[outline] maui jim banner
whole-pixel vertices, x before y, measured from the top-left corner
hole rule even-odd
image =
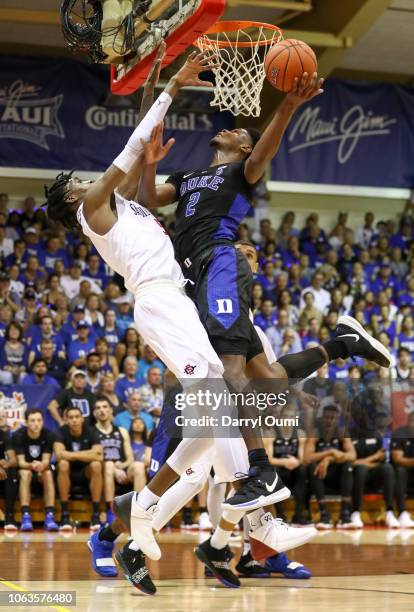
[[[123,105],[122,98],[112,98],[109,104],[105,102],[109,92],[109,78],[107,70],[100,66],[91,66],[67,59],[17,58],[8,58],[3,55],[0,59],[0,166],[14,167],[65,169],[72,168],[85,171],[103,171],[121,151],[137,123],[138,109]],[[174,137],[176,142],[171,153],[160,165],[159,172],[164,173],[207,165],[211,156],[209,142],[216,132],[233,125],[228,115],[201,111],[209,108],[210,95],[200,91],[197,95],[197,110],[188,110],[189,102],[194,103],[194,95],[183,107],[183,111],[171,109],[165,120],[166,131],[165,138]],[[181,102],[185,102],[185,94],[181,94]]]
[[[325,93],[300,108],[294,116],[285,136],[280,150],[272,165],[272,180],[287,181],[364,186],[410,188],[414,185],[414,89],[387,84],[363,84],[355,82],[328,79],[324,85]]]
[[[57,388],[52,385],[32,385],[22,385],[0,386],[0,416],[14,432],[25,423],[25,412],[30,408],[37,408],[42,411],[46,427],[55,431],[57,425],[47,408],[50,402],[55,398],[56,394]]]

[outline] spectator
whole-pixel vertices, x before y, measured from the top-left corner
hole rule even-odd
[[[412,364],[411,353],[407,348],[403,347],[398,350],[397,355],[397,362],[396,366],[391,368],[391,375],[394,380],[399,383],[408,380],[410,376],[410,369]]]
[[[8,274],[4,272],[0,272],[0,305],[9,305],[14,314],[18,309],[18,305],[20,302],[20,298],[18,294],[11,291],[10,284],[10,278]]]
[[[105,311],[104,320],[104,326],[101,331],[101,335],[107,342],[109,349],[109,355],[115,355],[115,350],[117,346],[120,342],[121,335],[119,330],[116,324],[116,313],[114,309],[109,309]]]
[[[59,356],[56,351],[53,341],[50,339],[43,339],[40,345],[40,358],[46,363],[47,369],[47,374],[55,379],[58,383],[60,387],[64,387],[66,383],[66,374],[68,369],[68,365],[67,361]]]
[[[163,374],[166,367],[157,356],[155,352],[149,345],[145,345],[143,357],[138,361],[138,376],[144,383],[147,378],[147,372],[150,367],[156,367],[160,369]]]
[[[27,360],[26,348],[23,341],[24,339],[23,328],[17,323],[11,322],[6,328],[4,340],[0,348],[0,384],[6,385],[17,384],[25,374],[26,370],[26,358]]]
[[[96,352],[99,356],[100,360],[100,368],[102,372],[112,372],[117,378],[119,375],[119,370],[117,362],[114,356],[110,354],[109,345],[105,337],[101,337],[96,340]]]
[[[63,426],[64,422],[63,418],[65,409],[72,406],[80,409],[82,416],[90,422],[94,403],[96,398],[93,394],[86,389],[86,375],[84,371],[80,370],[74,370],[71,375],[72,387],[61,391],[49,404],[48,409],[59,426]]]
[[[138,366],[136,358],[132,356],[129,357],[125,358],[123,365],[124,374],[118,380],[116,384],[115,391],[118,396],[121,400],[124,407],[127,407],[129,397],[132,392],[138,390],[145,380],[146,379],[138,376]]]
[[[31,368],[31,374],[27,374],[22,380],[22,384],[41,385],[51,385],[55,387],[59,388],[59,384],[56,379],[52,377],[47,374],[48,369],[47,364],[45,360],[41,358],[38,358],[33,361]]]
[[[95,403],[94,414],[96,421],[95,427],[103,450],[104,458],[104,493],[108,523],[115,518],[112,511],[112,505],[115,495],[116,485],[127,485],[132,482],[135,491],[141,491],[146,483],[145,467],[143,463],[134,461],[129,431],[113,424],[113,415],[111,407],[107,399],[103,398],[98,398]]]
[[[132,419],[129,433],[130,433],[131,444],[134,456],[134,461],[143,463],[146,468],[149,467],[151,455],[151,449],[148,445],[147,441],[148,437],[146,426],[142,418],[138,417]]]
[[[371,212],[366,212],[364,220],[364,225],[356,229],[355,236],[355,242],[364,249],[368,248],[374,235],[374,214]]]
[[[65,351],[63,343],[59,333],[54,329],[52,317],[48,315],[46,316],[42,316],[40,320],[40,326],[35,324],[31,340],[28,361],[29,366],[33,363],[34,359],[40,358],[40,346],[42,341],[46,339],[51,340],[54,345],[54,350],[59,357],[64,358],[65,356]]]
[[[60,246],[59,236],[52,236],[47,240],[46,249],[40,252],[39,256],[39,260],[41,264],[46,270],[48,273],[52,273],[54,270],[54,265],[57,260],[61,260],[63,264],[65,269],[69,268],[69,260],[68,251]]]
[[[288,313],[284,310],[280,310],[278,314],[278,323],[266,329],[266,335],[269,340],[273,350],[278,357],[281,353],[281,349],[285,342],[284,337],[285,332],[289,329],[288,320]],[[302,350],[300,339],[297,333],[294,332],[291,344],[291,352],[297,352]]]
[[[77,339],[69,341],[68,348],[68,361],[78,368],[86,366],[86,356],[95,349],[95,345],[93,339],[90,338],[90,327],[85,320],[82,320],[77,323]]]
[[[88,297],[91,293],[92,290],[91,286],[91,282],[85,279],[80,281],[79,287],[79,291],[77,295],[71,300],[71,308],[74,309],[79,306],[85,308],[86,302]]]
[[[10,433],[10,429],[7,425],[6,414],[4,408],[0,406],[0,490],[5,500],[5,508],[4,527],[5,531],[16,530],[17,528],[14,518],[14,510],[18,492],[18,483],[17,460],[15,451],[13,447]]]
[[[97,335],[100,335],[104,326],[104,316],[100,310],[102,307],[99,296],[95,293],[91,293],[88,297],[86,301],[85,315],[85,319],[91,327],[93,327]]]
[[[117,325],[120,330],[121,334],[126,332],[129,327],[134,325],[133,313],[129,296],[126,294],[118,298],[118,306]]]
[[[92,352],[87,355],[86,360],[86,387],[91,393],[95,394],[99,388],[102,375],[101,370],[101,362],[99,354],[96,352]]]
[[[307,324],[313,319],[316,320],[319,325],[321,324],[323,319],[323,312],[315,307],[315,299],[314,294],[310,291],[306,291],[303,295],[303,302],[304,306],[300,312],[300,316],[305,318],[304,319]]]
[[[336,406],[327,406],[323,410],[322,416],[311,436],[305,440],[304,461],[308,464],[312,491],[317,499],[320,515],[317,527],[323,529],[331,529],[333,525],[325,498],[325,490],[327,485],[341,493],[341,515],[337,528],[347,528],[352,527],[350,515],[352,497],[353,475],[352,463],[357,459],[355,449],[350,438],[344,436],[337,427],[338,412]]]
[[[104,266],[98,255],[93,253],[88,255],[87,260],[87,265],[84,270],[83,274],[87,279],[91,281],[91,284],[96,286],[100,289],[95,293],[101,293],[107,283],[107,276],[104,270]]]
[[[67,424],[61,427],[54,446],[57,462],[57,481],[62,511],[60,529],[65,530],[72,530],[69,509],[69,497],[72,484],[82,485],[85,481],[89,481],[89,488],[92,501],[92,512],[90,527],[93,532],[101,527],[99,517],[99,505],[103,489],[102,472],[103,452],[96,429],[87,428],[81,409],[75,406],[70,406],[65,409],[65,419]]]
[[[6,226],[3,222],[0,226],[0,255],[3,260],[13,253],[13,240],[6,237]]]
[[[395,467],[396,473],[396,495],[397,507],[399,515],[398,519],[400,528],[414,528],[414,521],[406,509],[406,497],[408,488],[413,488],[414,484],[414,412],[408,416],[407,425],[399,428],[393,432],[391,446],[392,461]]]
[[[114,375],[110,372],[107,372],[102,375],[100,387],[99,391],[99,395],[106,398],[109,402],[115,415],[123,410],[122,402],[118,396],[115,392],[115,384],[116,380]]]
[[[132,420],[138,417],[143,420],[149,433],[153,430],[154,424],[152,417],[144,411],[142,409],[142,402],[141,397],[138,391],[132,391],[128,398],[127,407],[125,411],[118,413],[114,420],[114,424],[125,429],[130,430]]]
[[[162,373],[160,369],[156,367],[150,367],[147,372],[147,383],[139,387],[138,391],[140,395],[142,409],[153,417],[154,421],[157,423],[162,411],[164,396],[162,377]]]
[[[33,256],[38,258],[40,250],[40,238],[39,233],[35,226],[31,226],[25,229],[23,237],[25,241],[26,247],[27,256]]]
[[[74,341],[78,339],[78,331],[77,327],[80,322],[84,320],[85,310],[83,306],[76,306],[70,315],[68,321],[64,323],[60,331],[60,334],[65,346],[67,351],[70,342]]]
[[[262,303],[261,307],[260,312],[254,315],[254,324],[261,328],[265,332],[270,327],[276,324],[277,320],[277,315],[272,301],[266,298]]]
[[[324,280],[323,274],[319,272],[315,272],[315,273],[312,277],[311,285],[305,288],[302,292],[300,306],[303,309],[305,305],[304,298],[304,293],[311,292],[315,298],[314,305],[319,311],[324,313],[326,309],[330,306],[331,301],[331,297],[328,291],[323,288]]]
[[[135,357],[137,361],[140,356],[141,351],[140,340],[138,333],[134,327],[130,327],[126,330],[121,342],[116,346],[115,355],[117,362],[119,365],[119,369],[123,370],[123,363],[125,358],[131,356]]]
[[[4,339],[7,326],[12,322],[13,318],[13,311],[11,307],[7,304],[0,304],[0,344]]]
[[[30,511],[31,489],[32,480],[42,487],[45,506],[45,530],[50,531],[58,531],[58,526],[54,518],[55,489],[51,464],[51,459],[55,437],[53,433],[45,428],[42,411],[38,409],[31,409],[26,412],[25,419],[26,426],[18,430],[12,438],[12,444],[16,454],[19,474],[19,494],[22,514],[20,531],[33,531],[33,526]]]

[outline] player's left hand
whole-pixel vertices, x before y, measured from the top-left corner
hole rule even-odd
[[[204,81],[199,78],[199,73],[215,69],[219,67],[216,57],[209,51],[200,52],[195,51],[189,55],[185,63],[175,76],[175,79],[179,87],[190,86],[201,86],[213,88],[214,84],[208,81]]]
[[[298,107],[324,92],[323,88],[324,78],[319,78],[316,72],[312,75],[304,72],[301,79],[295,78],[293,86],[291,91],[286,94],[286,99],[293,103]]]
[[[145,82],[144,87],[144,95],[150,91],[153,91],[158,82],[159,79],[162,62],[164,58],[166,50],[166,44],[164,40],[159,45],[157,53],[152,66]]]
[[[150,165],[155,164],[165,158],[168,153],[175,142],[175,138],[170,138],[164,146],[163,141],[163,122],[159,122],[154,128],[151,134],[151,139],[147,142],[141,141],[144,150],[145,164]]]

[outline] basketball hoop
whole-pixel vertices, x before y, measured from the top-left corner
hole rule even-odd
[[[235,116],[241,115],[258,117],[260,113],[260,96],[265,76],[263,64],[267,52],[272,45],[277,43],[283,38],[281,29],[273,25],[259,22],[245,21],[222,21],[217,23],[204,34],[197,39],[194,44],[202,51],[211,51],[218,59],[219,67],[213,71],[216,79],[216,84],[214,90],[214,99],[210,102],[210,106],[217,106],[221,111],[228,110]]]

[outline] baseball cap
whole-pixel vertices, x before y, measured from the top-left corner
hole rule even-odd
[[[24,233],[27,234],[37,234],[37,230],[33,227],[28,227],[26,228]]]
[[[76,313],[84,313],[85,311],[85,307],[81,305],[77,305],[74,309],[73,312]]]
[[[86,374],[83,370],[77,369],[73,371],[71,375],[71,379],[73,379],[77,376],[84,376],[82,377],[86,378]]]
[[[77,329],[82,328],[89,328],[89,324],[84,320],[80,320],[77,325]]]

